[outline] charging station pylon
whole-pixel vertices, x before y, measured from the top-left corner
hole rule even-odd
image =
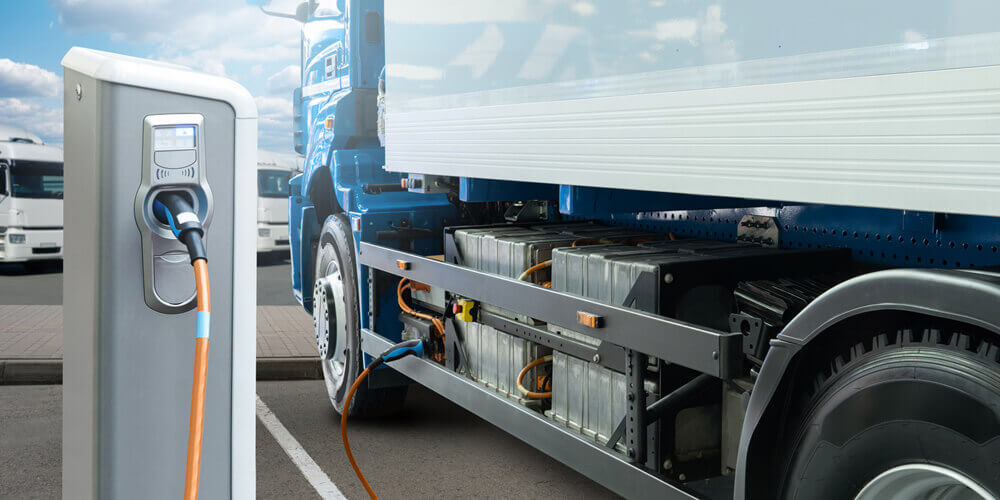
[[[180,498],[184,488],[195,330],[194,279],[185,249],[152,214],[153,199],[163,191],[175,191],[189,198],[198,221],[206,226],[204,235],[212,287],[211,344],[208,363],[200,489],[202,498],[253,498],[255,494],[255,457],[256,153],[257,111],[251,95],[236,82],[174,65],[74,47],[64,58],[65,182],[63,477],[63,498]]]

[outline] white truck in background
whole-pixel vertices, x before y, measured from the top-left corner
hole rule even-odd
[[[40,137],[18,127],[0,124],[0,263],[21,262],[61,259],[63,254],[63,151],[59,148],[45,144]]]
[[[289,249],[288,214],[289,179],[299,171],[298,165],[294,157],[273,154],[263,151],[258,151],[257,174],[258,196],[257,206],[258,222],[257,253],[287,253]]]

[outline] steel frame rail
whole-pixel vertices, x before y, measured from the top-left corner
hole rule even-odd
[[[700,499],[682,485],[659,477],[626,461],[579,434],[546,419],[537,413],[511,401],[454,372],[422,358],[408,357],[393,362],[392,368],[476,415],[622,496],[632,498]],[[361,334],[363,352],[375,357],[387,349],[394,343],[365,328]]]
[[[583,333],[613,344],[724,379],[738,374],[742,362],[741,337],[739,333],[723,332],[636,310],[604,304],[590,299],[552,290],[534,284],[480,271],[369,243],[361,242],[358,263],[372,268],[434,286],[469,298],[517,312],[558,326]],[[589,327],[578,323],[578,313],[586,313],[600,318],[597,327]]]

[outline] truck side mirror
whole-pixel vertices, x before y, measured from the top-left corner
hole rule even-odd
[[[297,20],[301,23],[307,22],[311,16],[316,6],[315,2],[311,1],[307,1],[299,4],[296,9],[295,18]]]
[[[0,196],[8,194],[7,183],[6,179],[7,179],[7,165],[0,165]]]

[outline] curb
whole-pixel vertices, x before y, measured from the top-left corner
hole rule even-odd
[[[296,358],[262,358],[257,360],[256,376],[258,381],[303,380],[324,379],[319,357],[298,357]]]
[[[62,384],[62,359],[0,359],[0,385],[43,385]],[[298,358],[258,358],[256,365],[256,376],[258,381],[299,380],[323,379],[319,358],[303,357]]]
[[[0,359],[0,385],[48,384],[62,384],[62,359]]]

